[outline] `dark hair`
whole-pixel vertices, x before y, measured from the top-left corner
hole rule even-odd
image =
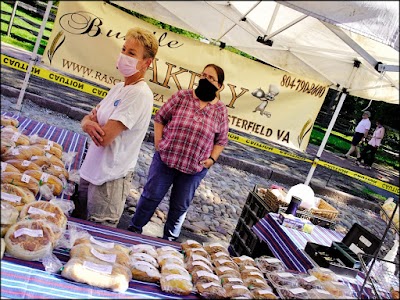
[[[381,125],[383,125],[382,120],[380,119],[376,119],[376,123],[377,122]]]
[[[205,69],[209,67],[215,68],[213,69],[216,71],[218,79],[218,83],[222,86],[223,83],[225,78],[224,72],[222,68],[214,64],[209,64],[204,67],[204,69]]]

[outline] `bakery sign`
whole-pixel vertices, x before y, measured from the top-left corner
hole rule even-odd
[[[159,44],[159,50],[156,58],[146,74],[147,81],[154,94],[154,104],[158,107],[162,106],[174,92],[181,89],[196,88],[201,73],[205,65],[213,63],[222,67],[225,72],[225,83],[218,95],[228,108],[230,128],[245,133],[292,148],[303,151],[306,149],[314,122],[323,103],[328,87],[318,82],[291,74],[260,63],[223,49],[157,27],[139,19],[103,1],[60,1],[52,33],[42,58],[42,63],[109,88],[124,79],[116,68],[116,61],[123,45],[126,32],[129,28],[138,26],[153,32]]]

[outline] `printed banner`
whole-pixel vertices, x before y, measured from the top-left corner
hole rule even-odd
[[[154,26],[118,9],[108,3],[97,1],[60,1],[52,33],[42,58],[42,63],[97,83],[110,87],[123,80],[115,66],[124,41],[124,36],[129,28],[138,26],[153,32],[159,42],[159,51],[154,62],[147,72],[146,78],[154,94],[154,105],[162,106],[178,89],[196,88],[199,76],[206,64],[215,63],[225,70],[225,84],[219,96],[228,108],[230,128],[256,136],[292,148],[302,151],[306,150],[313,125],[329,88],[306,78],[300,78],[294,75],[252,60],[231,52]],[[266,51],[272,51],[266,47]]]

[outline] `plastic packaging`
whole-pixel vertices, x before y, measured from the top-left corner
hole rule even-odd
[[[51,252],[51,254],[44,257],[43,256],[42,263],[45,268],[45,271],[49,273],[55,274],[60,273],[63,266],[63,265],[59,259],[53,254]]]
[[[77,153],[78,152],[74,152],[70,151],[71,152],[64,152],[62,153],[62,157],[61,159],[67,167],[68,166],[73,162],[73,161]]]

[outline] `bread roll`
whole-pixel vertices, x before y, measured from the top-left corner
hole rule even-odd
[[[57,147],[51,146],[48,144],[33,144],[33,145],[42,149],[46,152],[56,156],[57,158],[61,159],[62,157],[62,150]]]
[[[104,242],[100,241],[92,236],[88,237],[77,238],[74,242],[73,246],[81,244],[85,244],[94,245],[107,249],[113,249],[115,250],[124,252],[125,254],[129,256],[130,250],[129,248],[123,245],[117,243],[111,242]]]
[[[1,164],[1,172],[12,172],[21,173],[20,170],[15,167],[11,164],[2,161]]]
[[[83,243],[72,247],[70,251],[70,257],[76,257],[80,258],[85,259],[89,257],[94,262],[99,262],[97,263],[106,262],[112,264],[118,263],[117,264],[125,266],[129,268],[130,264],[130,260],[128,255],[124,252],[113,249],[105,249],[105,248],[90,244]]]
[[[55,241],[54,233],[48,223],[42,220],[21,220],[10,227],[5,236],[6,248],[6,252],[19,259],[32,261],[41,259],[52,252]]]
[[[89,258],[84,259],[75,257],[69,260],[65,265],[61,273],[62,277],[78,282],[85,283],[89,285],[101,288],[109,289],[115,292],[123,293],[128,289],[131,276],[129,269],[121,265],[117,264],[112,265],[107,263],[99,263],[95,262]]]
[[[46,201],[36,201],[25,205],[22,209],[20,213],[20,219],[27,219],[44,220],[49,222],[55,225],[56,229],[52,228],[55,234],[57,239],[59,239],[66,229],[67,222],[67,218],[62,209],[57,205],[53,203]]]
[[[55,176],[41,171],[35,170],[28,170],[23,173],[24,174],[28,175],[39,181],[39,185],[42,185],[47,184],[52,190],[54,195],[56,195],[56,196],[61,194],[63,190],[63,183],[59,178]]]
[[[151,264],[145,261],[136,261],[131,264],[131,266],[132,278],[137,280],[156,283],[160,281],[160,279],[161,275],[158,269]]]
[[[32,156],[41,156],[45,154],[44,150],[38,147],[34,146],[17,146],[9,149],[6,153],[2,155],[2,161],[6,161],[8,160],[15,159],[30,160]]]
[[[34,192],[32,192],[33,187],[34,189],[33,181],[35,181],[38,188],[38,182],[34,178],[30,178],[28,183],[32,184],[31,189],[25,186],[18,186],[10,183],[1,183],[1,199],[11,202],[12,205],[20,209],[21,209],[24,204],[30,203],[36,200]],[[33,190],[37,193],[39,188]],[[14,182],[11,180],[7,181],[10,182]],[[3,182],[3,177],[1,181]],[[4,182],[7,182],[5,179]],[[15,196],[8,196],[13,195]],[[17,173],[12,173],[15,174]]]
[[[16,132],[12,130],[6,130],[2,129],[1,132],[1,139],[10,139],[15,142],[16,145],[30,145],[29,138],[29,137],[25,135],[20,132]]]
[[[190,276],[189,277],[182,275],[181,275],[172,274],[164,276],[162,275],[160,279],[160,283],[162,291],[175,294],[182,295],[188,295],[192,292],[193,288],[193,285]]]
[[[32,145],[36,144],[45,145],[50,145],[48,146],[53,147],[57,148],[62,151],[63,149],[62,145],[61,145],[58,143],[48,139],[37,136],[38,135],[32,135],[34,136],[30,136],[30,141]]]
[[[6,126],[10,125],[16,127],[20,126],[19,125],[19,121],[17,119],[7,116],[2,115],[1,118],[1,124],[2,126]]]
[[[13,166],[14,167],[20,172],[22,173],[27,170],[39,170],[40,172],[41,168],[38,165],[34,163],[29,160],[17,159],[11,159],[4,162],[6,163]]]
[[[49,164],[51,165],[43,165],[42,167],[42,171],[57,177],[61,179],[64,178],[67,180],[69,179],[69,174],[65,167],[61,167],[57,165]]]
[[[1,225],[11,225],[17,222],[18,217],[19,215],[19,211],[12,205],[9,202],[1,200]]]

